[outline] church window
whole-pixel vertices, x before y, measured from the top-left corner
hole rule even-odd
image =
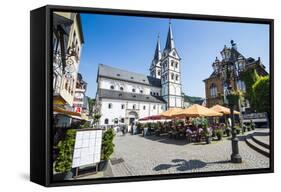
[[[180,76],[176,75],[176,81],[178,81],[178,77]]]
[[[121,118],[121,123],[124,123],[124,118]]]
[[[173,68],[174,62],[174,61],[171,61],[171,65]]]
[[[109,109],[113,108],[112,107],[112,103],[109,103],[108,106]]]
[[[114,86],[112,85],[111,84],[110,89],[114,90]]]
[[[145,104],[143,107],[143,110],[147,109],[146,108]]]
[[[143,93],[143,90],[140,90],[140,93]]]
[[[154,93],[150,92],[151,95]]]
[[[173,56],[176,56],[176,52],[173,52]]]
[[[114,121],[115,124],[118,124],[118,118],[115,118]]]
[[[136,109],[136,105],[134,104],[132,108],[135,109]]]
[[[175,66],[175,68],[178,68],[178,63],[176,61]]]
[[[157,91],[156,95],[159,96],[159,93]]]
[[[125,107],[125,105],[123,103],[121,106],[121,109],[124,109]]]
[[[109,120],[107,118],[104,120],[104,124],[108,124]]]
[[[158,72],[159,77],[161,73],[159,69]]]
[[[174,80],[174,74],[172,72],[171,77],[171,79]]]
[[[120,87],[120,90],[123,91],[125,89],[122,87]]]
[[[153,109],[155,110],[156,109],[156,105],[153,105]]]
[[[132,92],[136,92],[136,89],[134,88],[133,87]]]

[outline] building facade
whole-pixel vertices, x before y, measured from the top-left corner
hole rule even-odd
[[[172,31],[171,22],[169,26],[166,44],[162,53],[161,51],[160,40],[158,36],[155,52],[150,67],[150,75],[145,75],[120,69],[106,65],[100,64],[98,68],[96,102],[94,107],[94,111],[101,114],[101,116],[99,125],[104,126],[120,124],[130,124],[141,118],[153,115],[157,115],[170,108],[183,108],[183,99],[180,68],[180,58],[177,52]]]
[[[80,61],[80,57],[82,48],[84,41],[81,24],[80,17],[79,13],[59,12],[55,12],[53,16],[53,92],[54,114],[56,122],[56,126],[61,127],[66,127],[70,126],[73,116],[66,114],[73,114],[74,110],[75,110],[73,105],[78,73]]]
[[[87,98],[86,93],[87,88],[87,84],[83,79],[82,75],[79,72],[77,78],[76,86],[73,103],[74,111],[81,114],[82,119],[88,120],[89,111],[89,107]]]
[[[263,76],[268,75],[267,70],[266,72],[265,67],[262,63],[260,58],[256,59],[250,57],[246,57],[239,52],[236,44],[231,40],[231,47],[224,46],[223,50],[221,52],[222,59],[220,60],[216,57],[212,65],[213,69],[212,74],[208,78],[204,80],[205,85],[206,103],[206,107],[211,107],[217,104],[224,105],[224,98],[226,90],[226,87],[223,82],[221,78],[223,74],[219,69],[222,64],[227,57],[231,57],[231,58],[235,64],[235,66],[239,73],[243,72],[247,72],[249,70],[255,69],[259,75]],[[230,82],[234,90],[238,90],[243,92],[247,92],[246,91],[245,83],[241,79],[239,74],[237,79],[232,79]],[[250,107],[249,103],[246,99],[244,103],[240,103],[237,109],[242,112],[246,112]]]

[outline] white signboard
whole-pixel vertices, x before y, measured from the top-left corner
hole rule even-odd
[[[100,162],[101,151],[102,137],[102,130],[87,130],[83,131],[77,131],[76,136],[72,165],[72,168],[74,168],[82,166],[96,163]]]

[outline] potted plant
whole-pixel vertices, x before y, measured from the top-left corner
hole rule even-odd
[[[227,127],[225,131],[228,138],[231,134],[231,128],[229,127]]]
[[[115,136],[114,130],[112,129],[108,129],[108,130],[104,132],[102,139],[101,156],[101,160],[102,160],[99,164],[99,171],[105,170],[107,168],[108,162],[110,158],[110,157],[114,151],[115,144],[114,146],[113,140]]]
[[[72,161],[74,149],[75,140],[76,130],[74,129],[68,129],[66,133],[66,135],[64,139],[60,141],[56,147],[57,150],[58,148],[59,153],[57,158],[55,161],[55,163],[54,168],[56,172],[61,173],[63,178],[66,180],[70,179],[73,175],[72,170],[71,164],[72,166]]]
[[[255,130],[255,123],[251,120],[250,124],[251,130]]]
[[[241,127],[240,126],[236,126],[234,127],[237,135],[239,135],[241,131]]]
[[[216,135],[218,140],[221,140],[223,135],[223,133],[222,129],[216,129],[215,133]]]
[[[211,133],[205,125],[203,129],[204,133],[203,131],[206,140],[206,144],[210,144],[211,142]]]

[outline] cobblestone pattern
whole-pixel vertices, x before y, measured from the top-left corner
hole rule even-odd
[[[243,161],[241,164],[234,164],[230,162],[231,146],[231,141],[225,137],[222,141],[213,141],[212,144],[207,145],[200,143],[195,143],[187,144],[186,141],[169,139],[164,137],[160,137],[150,136],[145,138],[138,135],[130,135],[122,136],[118,135],[115,139],[115,153],[113,154],[114,158],[123,158],[124,162],[115,165],[111,165],[113,175],[118,177],[125,176],[150,175],[195,172],[219,171],[224,170],[252,169],[259,168],[269,168],[269,159],[248,147],[246,143],[243,141],[243,137],[240,137],[239,148]]]

